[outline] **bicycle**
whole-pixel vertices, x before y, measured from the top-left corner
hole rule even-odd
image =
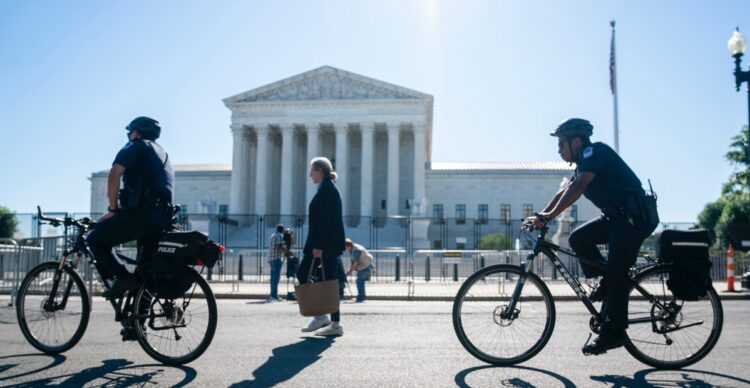
[[[46,222],[55,227],[76,227],[77,233],[70,249],[65,249],[59,260],[41,263],[28,273],[19,287],[17,297],[17,317],[23,335],[32,346],[47,354],[58,354],[71,349],[80,341],[87,327],[91,310],[91,300],[82,278],[77,269],[84,255],[91,266],[95,260],[83,236],[96,225],[90,218],[74,219],[70,217],[60,218],[45,217],[38,207],[38,218],[40,223]],[[135,290],[109,300],[115,311],[115,321],[121,322],[123,341],[136,340],[147,354],[156,360],[168,365],[181,365],[197,359],[209,346],[215,333],[217,322],[216,299],[208,283],[194,267],[187,267],[185,280],[191,287],[178,298],[163,297],[144,282]],[[119,258],[127,263],[135,265],[138,261],[118,253]],[[103,287],[108,290],[111,284],[102,280]]]
[[[555,307],[553,297],[544,281],[531,270],[534,259],[540,254],[547,256],[590,313],[589,329],[598,334],[603,317],[590,300],[578,279],[572,276],[555,252],[562,252],[603,270],[605,263],[577,256],[573,251],[561,247],[546,240],[547,226],[537,229],[529,222],[523,224],[523,229],[528,232],[538,231],[537,239],[532,251],[520,265],[494,265],[479,270],[465,280],[455,297],[452,314],[454,329],[463,347],[476,358],[491,364],[501,366],[513,365],[530,359],[542,350],[552,336],[555,323]],[[625,347],[630,354],[641,362],[660,369],[677,369],[696,363],[707,355],[718,341],[723,325],[723,308],[716,292],[711,286],[706,296],[696,301],[685,301],[674,297],[666,285],[673,265],[657,259],[647,258],[647,264],[631,267],[629,274],[628,329]]]

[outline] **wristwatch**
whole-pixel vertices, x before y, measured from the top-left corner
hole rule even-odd
[[[107,208],[108,212],[115,213],[119,212],[120,208],[112,209],[108,207]]]

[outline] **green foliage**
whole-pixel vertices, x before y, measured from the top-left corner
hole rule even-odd
[[[506,250],[511,249],[511,240],[503,233],[498,232],[484,235],[480,240],[478,248],[482,250]]]
[[[750,140],[747,126],[745,126],[738,135],[734,136],[730,145],[730,149],[725,155],[726,160],[735,167],[735,172],[733,172],[728,181],[722,186],[722,192],[724,195],[733,194],[747,193],[750,186],[750,148]]]
[[[723,184],[721,197],[717,201],[707,204],[698,216],[698,224],[702,227],[708,229],[716,249],[725,249],[730,242],[738,250],[742,249],[741,242],[750,239],[750,132],[746,125],[737,136],[733,136],[729,151],[725,155],[726,159],[735,169],[728,181]]]
[[[0,238],[12,238],[14,233],[17,231],[18,221],[14,212],[12,212],[8,209],[0,205]]]
[[[717,239],[723,247],[730,243],[738,250],[742,249],[742,240],[750,240],[750,198],[746,192],[741,194],[733,194],[728,196],[724,196],[725,203],[720,217],[716,224],[715,230]]]
[[[711,241],[716,241],[716,226],[722,214],[724,207],[724,197],[722,197],[715,202],[706,204],[702,212],[698,216],[698,224],[709,231]]]

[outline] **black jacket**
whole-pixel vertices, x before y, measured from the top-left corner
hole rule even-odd
[[[328,178],[324,178],[320,184],[317,192],[314,196],[309,205],[308,233],[304,249],[305,255],[312,255],[312,249],[321,249],[326,257],[332,255],[339,256],[344,250],[345,234],[344,230],[342,208],[342,201],[338,190],[334,183]]]

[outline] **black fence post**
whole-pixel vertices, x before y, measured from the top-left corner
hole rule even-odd
[[[243,279],[243,255],[240,254],[239,256],[238,269],[238,281],[242,281]]]
[[[395,281],[400,281],[400,256],[397,254],[395,258]]]
[[[430,281],[430,256],[428,255],[425,260],[425,281]]]
[[[485,258],[482,254],[482,256],[480,256],[480,268],[484,268],[485,266]]]
[[[454,268],[453,275],[453,279],[454,281],[458,281],[458,270],[459,266],[458,264],[454,264],[453,266]]]
[[[255,257],[257,257],[258,279],[262,282],[263,269],[262,262],[262,258],[260,254],[259,254]]]
[[[210,281],[212,280],[213,268],[214,267],[209,267],[208,269],[207,280]]]

